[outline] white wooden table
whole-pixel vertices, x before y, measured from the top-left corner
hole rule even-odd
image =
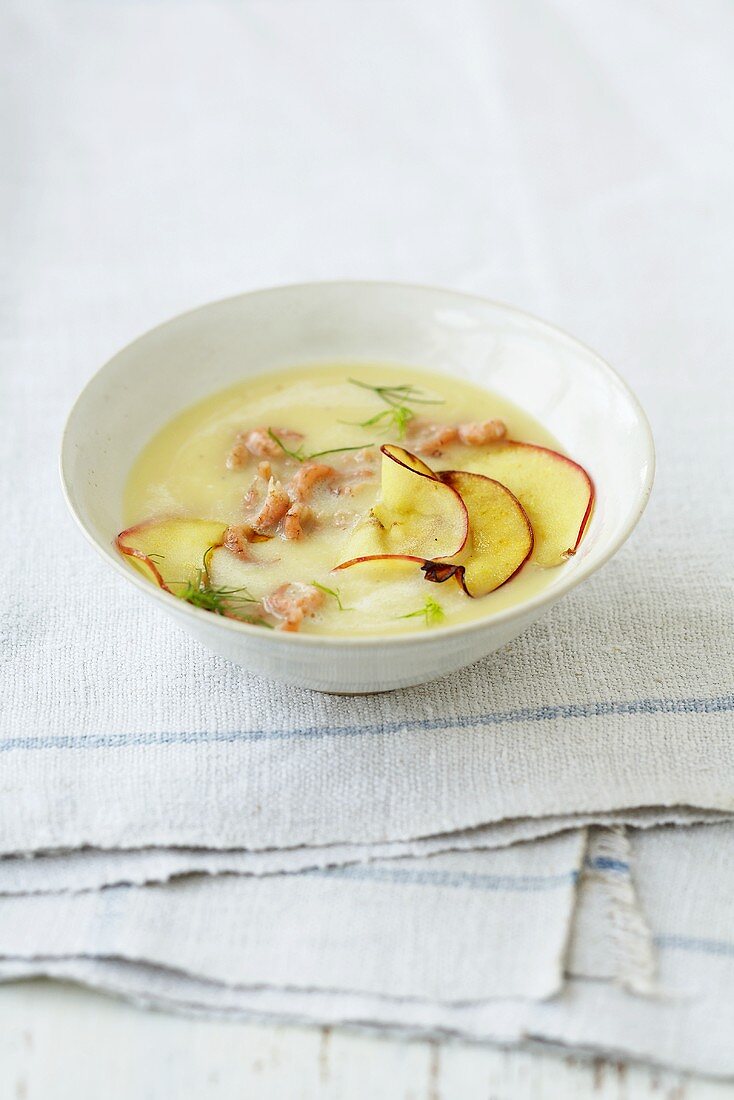
[[[74,987],[38,981],[0,987],[0,1097],[4,1100],[277,1100],[481,1100],[648,1100],[723,1100],[734,1095],[734,1084],[685,1077],[679,1074],[597,1060],[585,1061],[551,1052],[506,1051],[451,1042],[408,1041],[325,1029],[212,1022],[141,1010],[127,1004]]]

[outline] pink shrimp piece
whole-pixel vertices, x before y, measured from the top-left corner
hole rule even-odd
[[[297,582],[283,583],[263,600],[263,606],[266,612],[280,620],[279,629],[287,631],[297,631],[306,616],[314,613],[324,603],[324,594],[312,585]]]
[[[231,470],[237,470],[243,468],[250,460],[251,456],[243,439],[238,435],[233,445],[226,458],[226,467]]]
[[[270,434],[270,430],[290,448],[295,449],[295,446],[303,440],[303,435],[291,429],[281,428],[274,428],[270,429],[263,427],[250,430],[245,436],[245,443],[251,454],[257,457],[266,458],[282,457],[284,453],[282,448]]]
[[[307,500],[316,486],[320,483],[336,476],[336,471],[333,467],[324,464],[307,462],[302,465],[293,476],[288,487],[289,495],[294,502],[302,502]]]
[[[313,517],[313,512],[309,507],[297,502],[292,504],[291,508],[286,513],[282,521],[281,528],[282,537],[287,540],[299,540],[303,535],[305,526]]]
[[[270,434],[268,428],[260,427],[247,431],[239,432],[226,460],[226,464],[229,469],[239,469],[246,465],[252,456],[266,459],[285,456],[282,448]],[[273,428],[273,433],[289,447],[295,448],[303,439],[302,434],[291,429],[279,428]]]
[[[285,540],[292,541],[300,539],[303,535],[303,530],[300,513],[293,506],[286,514],[282,522],[282,536]]]
[[[505,438],[507,432],[507,428],[504,422],[498,418],[481,422],[471,422],[460,424],[458,428],[458,434],[460,442],[466,445],[477,446],[487,445]]]
[[[251,521],[253,531],[259,535],[272,536],[277,525],[289,509],[291,505],[290,497],[280,482],[271,477],[268,486],[266,498],[260,511]]]
[[[253,536],[253,529],[248,525],[230,525],[226,531],[223,545],[243,560],[249,559],[249,544]]]
[[[449,425],[414,423],[408,426],[408,439],[410,448],[417,453],[432,456],[437,456],[441,454],[444,448],[457,441],[458,431],[456,427]]]
[[[253,479],[249,487],[243,496],[243,504],[246,509],[252,509],[259,503],[263,495],[272,476],[272,471],[271,462],[264,460],[258,463],[257,473]]]
[[[243,495],[242,502],[246,509],[251,509],[257,504],[261,497],[262,491],[262,483],[259,477],[255,477],[249,487]]]

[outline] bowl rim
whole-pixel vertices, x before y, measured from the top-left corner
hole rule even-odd
[[[649,420],[638,398],[620,374],[595,350],[560,327],[527,311],[499,300],[435,285],[386,280],[351,279],[345,278],[273,285],[219,298],[176,314],[140,334],[120,348],[91,375],[77,396],[65,421],[60,441],[59,470],[62,494],[72,517],[85,538],[108,564],[146,595],[160,603],[165,610],[196,622],[276,645],[364,648],[435,644],[453,637],[484,631],[524,617],[529,613],[540,613],[587,579],[611,559],[631,535],[647,506],[655,478],[656,458],[654,440]],[[377,287],[442,294],[473,303],[493,307],[526,320],[570,342],[587,353],[600,373],[623,392],[637,416],[640,442],[644,453],[644,476],[637,491],[637,502],[622,530],[589,563],[582,562],[550,590],[546,589],[503,610],[467,622],[437,626],[425,632],[349,636],[278,631],[263,631],[261,627],[217,615],[179,600],[152,584],[114,553],[114,535],[106,546],[84,522],[75,504],[73,484],[68,471],[71,445],[70,436],[76,414],[89,389],[94,386],[115,359],[143,339],[177,321],[203,310],[237,300],[286,291],[310,290],[329,287]]]

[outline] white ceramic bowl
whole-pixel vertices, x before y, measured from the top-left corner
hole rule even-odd
[[[69,417],[62,444],[61,473],[67,503],[88,540],[141,595],[171,614],[206,646],[248,670],[286,682],[323,691],[361,693],[398,688],[427,681],[466,666],[505,645],[608,560],[629,536],[646,506],[654,474],[654,446],[646,417],[631,391],[602,359],[566,334],[516,309],[446,290],[371,282],[337,282],[272,288],[210,304],[162,324],[121,351],[96,374],[79,397]],[[533,598],[482,620],[394,637],[347,639],[264,630],[196,609],[158,589],[123,562],[112,543],[122,526],[123,487],[133,460],[150,437],[182,409],[209,394],[252,376],[289,367],[337,360],[403,363],[470,380],[506,396],[542,422],[592,475],[598,492],[593,516],[577,555],[555,571],[549,586]]]

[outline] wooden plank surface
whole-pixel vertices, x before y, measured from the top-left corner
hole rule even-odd
[[[4,1100],[271,1100],[521,1100],[693,1100],[722,1100],[734,1096],[732,1083],[688,1078],[679,1074],[600,1061],[586,1061],[544,1052],[508,1051],[453,1042],[411,1041],[315,1028],[269,1026],[197,1020],[144,1010],[77,988],[42,981],[0,986],[0,1097]]]

